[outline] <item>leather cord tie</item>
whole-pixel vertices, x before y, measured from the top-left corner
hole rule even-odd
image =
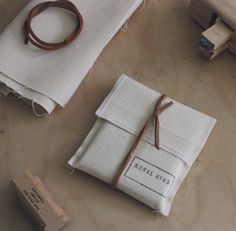
[[[159,135],[160,127],[159,116],[161,113],[172,105],[173,105],[173,102],[171,101],[163,105],[161,105],[163,100],[166,98],[166,95],[161,95],[156,104],[155,109],[153,113],[146,123],[137,137],[129,152],[128,153],[117,172],[112,183],[113,188],[117,188],[120,178],[123,173],[123,172],[131,159],[139,143],[148,129],[153,120],[154,120],[155,124],[155,146],[159,151],[160,147],[159,141],[160,137]]]
[[[51,1],[43,2],[39,4],[32,8],[28,15],[27,20],[25,21],[23,29],[24,29],[25,40],[25,44],[28,44],[28,40],[29,41],[35,46],[41,49],[50,51],[55,50],[62,48],[66,46],[75,40],[80,33],[82,29],[83,25],[83,19],[80,13],[76,7],[72,2],[65,0],[60,0],[56,1]],[[33,31],[31,25],[32,19],[43,11],[50,7],[56,7],[60,8],[65,9],[71,12],[76,16],[77,24],[76,28],[75,29],[64,41],[56,43],[50,43],[42,41]]]

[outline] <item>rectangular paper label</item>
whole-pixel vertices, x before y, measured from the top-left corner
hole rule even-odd
[[[134,157],[124,176],[132,180],[146,188],[164,197],[166,197],[170,189],[174,182],[175,178],[172,174],[164,170],[159,167],[152,164],[138,157]]]

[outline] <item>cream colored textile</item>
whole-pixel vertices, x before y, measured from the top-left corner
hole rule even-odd
[[[135,151],[129,163],[125,169],[120,179],[118,188],[123,191],[146,204],[164,215],[168,215],[171,207],[171,203],[176,192],[188,171],[199,154],[209,135],[214,125],[216,120],[206,115],[173,100],[174,104],[160,115],[160,145],[161,149],[158,151],[154,145],[154,123],[152,124]],[[76,153],[68,163],[72,167],[86,172],[110,184],[125,157],[133,144],[136,137],[152,113],[160,94],[123,75],[115,85],[113,89],[96,112],[97,120],[95,124],[85,140]],[[163,103],[171,101],[166,99]]]
[[[84,21],[84,25],[80,36],[70,45],[62,49],[52,52],[44,51],[34,47],[30,44],[24,46],[24,37],[22,31],[23,24],[31,8],[43,0],[34,0],[29,3],[12,22],[0,35],[0,82],[13,92],[41,106],[46,112],[51,113],[57,104],[64,107],[71,97],[104,48],[107,44],[137,8],[141,4],[142,0],[72,0],[82,14]],[[73,17],[68,17],[64,10],[56,8],[49,8],[33,19],[32,25],[35,32],[45,41],[54,42],[66,37],[73,28],[75,23]]]

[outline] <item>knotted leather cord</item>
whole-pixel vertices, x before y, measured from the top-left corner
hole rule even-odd
[[[112,183],[113,188],[117,188],[120,178],[122,174],[133,155],[139,143],[147,131],[149,127],[151,122],[154,120],[155,124],[155,146],[159,151],[160,147],[159,142],[160,137],[159,132],[160,134],[160,128],[159,115],[165,110],[170,107],[173,103],[173,101],[171,101],[165,104],[166,105],[161,105],[162,101],[166,98],[166,95],[161,95],[156,104],[155,109],[153,113],[146,123],[137,137],[135,141],[130,150],[126,156],[120,167],[116,173],[114,179]]]
[[[28,15],[27,19],[24,24],[25,44],[27,44],[29,40],[32,44],[41,49],[50,51],[55,50],[62,48],[66,46],[75,40],[80,33],[82,29],[83,25],[83,19],[80,13],[76,7],[72,2],[65,0],[60,0],[56,1],[51,1],[43,2],[39,4],[32,8]],[[43,11],[50,7],[56,7],[60,8],[65,9],[73,13],[76,17],[77,21],[77,25],[75,29],[64,41],[56,43],[48,43],[39,39],[32,29],[31,24],[32,19]]]

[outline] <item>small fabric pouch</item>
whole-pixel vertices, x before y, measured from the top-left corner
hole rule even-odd
[[[173,100],[173,105],[161,113],[159,117],[159,121],[160,127],[159,131],[160,137],[159,139],[160,147],[159,151],[154,144],[154,123],[150,125],[121,174],[117,188],[123,191],[164,215],[168,216],[171,206],[172,201],[178,189],[193,163],[199,154],[209,135],[216,121],[215,119],[208,116]],[[68,163],[72,167],[88,173],[110,184],[113,180],[143,127],[152,114],[156,103],[160,94],[123,75],[117,82],[110,93],[96,112],[97,119],[93,127],[83,143],[75,154]],[[171,101],[167,97],[163,103]]]

